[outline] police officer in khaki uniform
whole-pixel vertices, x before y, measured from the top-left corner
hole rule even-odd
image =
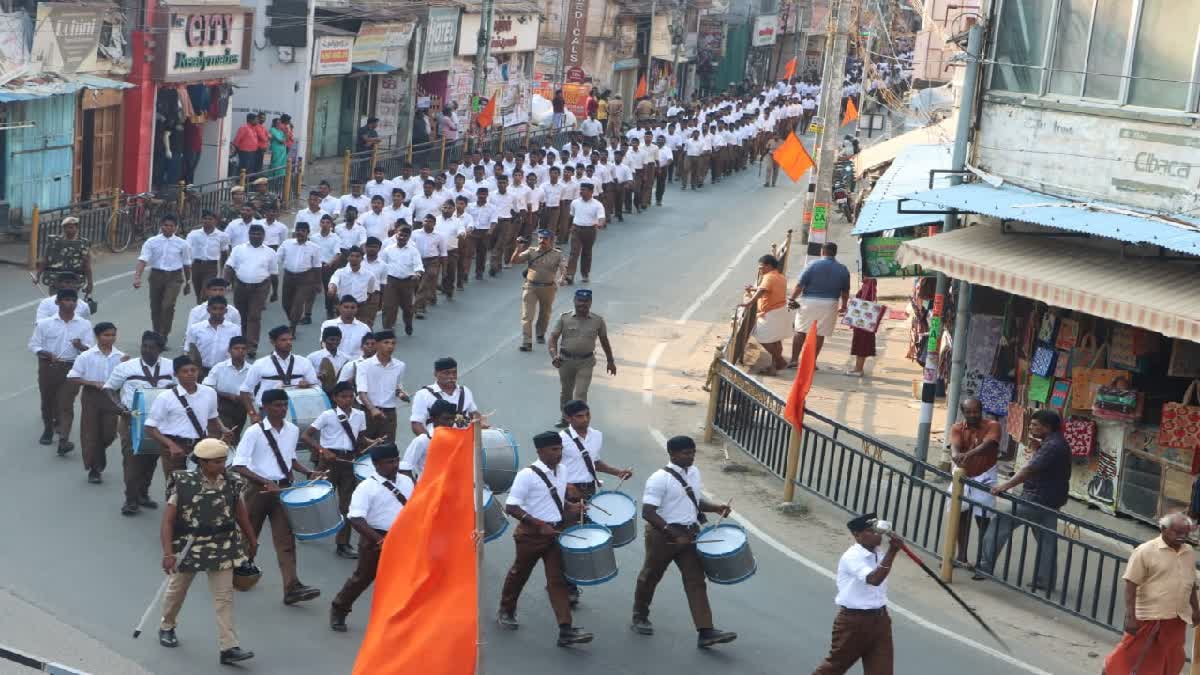
[[[513,264],[526,263],[528,267],[524,274],[521,321],[523,338],[519,350],[525,352],[532,352],[533,326],[535,315],[537,319],[537,343],[544,343],[557,287],[557,277],[564,261],[563,253],[554,246],[554,234],[547,228],[537,230],[538,243],[536,247],[531,245],[526,237],[520,237],[517,241],[521,245],[509,261]]]
[[[575,311],[561,314],[551,333],[549,350],[553,366],[559,370],[561,388],[559,410],[570,400],[586,401],[596,359],[594,354],[597,338],[607,359],[606,371],[611,375],[616,375],[616,366],[605,323],[601,317],[590,312],[592,301],[592,291],[588,289],[576,289],[574,301]],[[556,427],[565,428],[567,424],[566,418],[561,418]]]

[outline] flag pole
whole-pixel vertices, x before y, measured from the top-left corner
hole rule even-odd
[[[472,535],[476,545],[476,559],[477,613],[483,609],[483,583],[484,543],[482,538],[484,529],[483,484],[483,477],[482,456],[483,452],[482,429],[482,419],[476,418],[472,425],[474,440],[473,463],[475,518],[474,531]],[[482,621],[477,621],[476,650],[476,664],[475,671],[476,675],[480,675],[484,672],[482,660]]]

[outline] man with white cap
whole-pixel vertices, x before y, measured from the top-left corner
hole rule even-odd
[[[230,447],[218,439],[204,439],[193,448],[198,470],[175,472],[159,534],[163,551],[162,569],[170,576],[162,606],[162,617],[159,628],[159,642],[163,647],[174,648],[179,644],[176,634],[177,618],[196,573],[203,572],[208,576],[208,586],[215,610],[220,653],[219,662],[224,665],[246,660],[254,656],[253,652],[241,649],[233,620],[233,575],[235,565],[255,556],[258,542],[241,496],[242,480],[224,465]]]

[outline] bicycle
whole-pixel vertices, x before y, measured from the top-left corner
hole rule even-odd
[[[157,220],[156,215],[164,200],[157,198],[151,191],[126,196],[122,207],[119,212],[115,232],[111,233],[108,244],[113,253],[125,252],[136,239],[142,241],[154,235],[157,228]]]

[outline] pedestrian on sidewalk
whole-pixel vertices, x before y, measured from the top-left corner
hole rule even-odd
[[[801,349],[806,339],[806,332],[815,320],[817,327],[816,351],[818,358],[825,340],[834,332],[838,315],[846,313],[850,284],[850,274],[847,267],[835,259],[838,251],[837,243],[829,242],[821,247],[821,259],[809,263],[802,272],[791,294],[789,307],[799,310],[795,316],[791,359],[787,367],[792,368],[797,366]]]
[[[852,328],[851,355],[856,358],[855,368],[848,373],[857,376],[863,376],[867,358],[876,356],[876,333],[858,328]],[[877,278],[864,278],[860,289],[855,296],[858,299],[874,302],[877,298]]]
[[[754,331],[755,338],[772,358],[772,365],[768,375],[774,375],[777,371],[787,368],[787,362],[782,353],[783,345],[782,341],[790,334],[790,314],[787,308],[786,290],[786,279],[779,269],[780,263],[774,255],[764,255],[758,260],[760,279],[758,287],[748,286],[744,289],[752,295],[739,306],[745,308],[753,304],[757,304],[756,325]]]
[[[960,518],[957,539],[957,562],[968,568],[968,545],[970,534],[972,513],[979,527],[981,540],[985,535],[996,499],[990,492],[998,479],[997,463],[1001,430],[998,421],[984,419],[982,403],[976,398],[965,398],[960,405],[962,420],[952,425],[950,436],[951,460],[954,465],[962,468],[968,479],[986,487],[978,488],[968,484],[965,488],[961,511],[970,512]]]
[[[1159,520],[1160,536],[1138,546],[1130,557],[1123,577],[1125,609],[1124,635],[1115,649],[1105,658],[1104,675],[1128,675],[1132,673],[1175,674],[1181,672],[1186,662],[1185,647],[1188,623],[1200,625],[1200,605],[1197,600],[1194,572],[1196,562],[1194,550],[1186,541],[1194,524],[1184,513],[1172,513]]]
[[[994,565],[1010,538],[1018,518],[1037,526],[1034,533],[1038,544],[1034,580],[1030,590],[1053,592],[1056,575],[1057,541],[1057,512],[1067,501],[1071,462],[1070,449],[1061,431],[1061,417],[1054,410],[1042,409],[1035,412],[1030,423],[1032,458],[1013,478],[993,488],[991,494],[996,495],[1023,484],[1023,501],[1014,501],[1012,517],[1002,515],[983,541],[983,550],[973,579],[982,579],[993,573]]]

